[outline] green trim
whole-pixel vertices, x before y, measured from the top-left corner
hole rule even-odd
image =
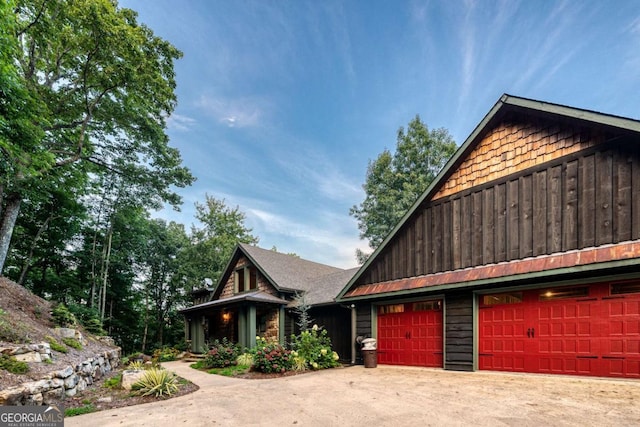
[[[278,339],[280,344],[283,345],[285,344],[285,311],[284,306],[280,306],[279,310],[278,327]]]
[[[256,336],[257,332],[256,323],[256,305],[249,305],[247,308],[247,323],[248,343],[247,347],[252,348],[256,347]]]
[[[484,279],[474,281],[464,282],[428,287],[423,287],[414,289],[353,297],[341,298],[339,302],[349,303],[354,301],[369,300],[369,301],[393,297],[393,296],[414,295],[423,293],[440,292],[457,289],[471,288],[489,284],[496,284],[542,278],[553,278],[553,276],[594,271],[595,272],[603,270],[629,266],[640,265],[640,258],[613,261],[602,263],[570,267],[523,274]],[[577,279],[572,279],[578,281]]]
[[[424,192],[361,267],[338,295],[336,299],[340,303],[344,296],[386,247],[408,220],[422,204],[426,200],[430,198],[454,170],[457,165],[477,143],[493,120],[505,111],[521,108],[575,119],[613,127],[629,132],[640,132],[640,121],[571,107],[503,94],[450,159]]]
[[[473,344],[472,353],[472,367],[473,371],[477,371],[479,368],[479,329],[478,331],[479,323],[479,311],[478,296],[474,291],[472,294],[472,333],[473,337],[472,340]]]
[[[238,310],[238,336],[239,344],[243,347],[250,348],[249,343],[247,337],[247,324],[246,311],[242,306]]]

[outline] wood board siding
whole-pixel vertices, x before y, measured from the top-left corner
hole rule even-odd
[[[469,291],[447,294],[445,301],[445,360],[444,365],[445,369],[454,370],[473,371],[473,293]]]
[[[351,310],[338,305],[328,306],[310,308],[309,313],[314,323],[326,330],[331,341],[333,350],[337,352],[342,361],[351,361],[352,340],[351,333]]]
[[[464,268],[638,239],[640,235],[640,147],[636,141],[607,143],[541,165],[484,185],[427,203],[410,218],[358,280],[359,284],[369,284],[416,276],[417,271],[424,275]],[[421,238],[407,239],[407,234],[419,229]],[[421,264],[408,263],[403,257],[412,257]]]

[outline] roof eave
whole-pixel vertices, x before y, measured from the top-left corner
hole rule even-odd
[[[483,279],[472,281],[425,287],[407,290],[341,298],[336,301],[339,303],[349,303],[364,300],[383,299],[393,297],[415,295],[427,293],[435,293],[452,290],[473,289],[489,284],[501,285],[510,284],[544,278],[547,279],[555,277],[565,277],[579,273],[592,272],[596,273],[628,267],[640,265],[640,258],[633,258],[635,259],[618,260],[601,263],[570,267],[529,273],[525,273],[494,278]],[[580,279],[568,279],[567,282],[571,281],[584,282],[584,278]],[[594,277],[593,281],[600,281],[603,277]],[[636,277],[639,273],[634,273],[630,276]],[[621,275],[615,275],[616,278],[620,279]]]

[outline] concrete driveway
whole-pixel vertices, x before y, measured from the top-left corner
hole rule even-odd
[[[89,414],[65,419],[65,426],[230,426],[264,425],[269,426],[299,425],[306,426],[459,426],[640,426],[640,381],[560,376],[505,374],[490,372],[461,373],[436,369],[381,366],[370,369],[357,366],[269,380],[244,380],[212,375],[193,370],[184,362],[170,362],[162,365],[201,386],[200,390],[188,395],[164,401]]]

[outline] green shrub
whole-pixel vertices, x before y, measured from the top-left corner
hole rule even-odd
[[[331,341],[326,330],[317,327],[315,324],[311,330],[303,331],[298,336],[292,335],[291,340],[291,347],[295,352],[293,357],[299,357],[305,360],[307,368],[316,369],[324,369],[339,366],[339,357],[337,353],[331,349]]]
[[[225,367],[236,364],[236,360],[240,353],[239,346],[232,343],[225,338],[221,340],[215,340],[212,344],[204,359],[204,367],[209,368],[218,368]]]
[[[52,316],[54,320],[55,324],[61,327],[72,327],[76,325],[77,321],[75,315],[62,303],[56,306],[52,312]]]
[[[122,375],[123,374],[118,374],[104,381],[103,386],[103,387],[108,388],[114,389],[115,388],[119,388],[121,383]]]
[[[155,350],[153,354],[152,359],[157,362],[164,362],[177,360],[177,356],[182,352],[175,348],[167,347],[163,347],[165,348],[160,348]]]
[[[292,364],[292,370],[296,371],[301,372],[305,371],[307,368],[307,363],[306,359],[300,356],[294,351],[293,350],[291,356],[292,354],[293,359]]]
[[[132,370],[143,370],[144,368],[144,364],[142,361],[138,360],[133,360],[135,361],[131,361],[127,366],[127,369]]]
[[[87,331],[95,335],[106,335],[106,331],[104,330],[102,326],[102,322],[97,318],[91,318],[86,321],[83,325]]]
[[[146,396],[153,396],[157,397],[166,396],[170,396],[178,390],[178,385],[174,374],[165,370],[154,368],[146,371],[140,380],[132,385],[132,389],[135,394]]]
[[[238,365],[247,366],[252,366],[254,357],[251,353],[243,353],[237,357],[236,362]]]
[[[279,344],[275,343],[268,343],[261,348],[258,348],[255,355],[254,355],[253,368],[264,373],[283,373],[292,369],[293,359],[291,355],[291,351],[286,349]]]
[[[26,362],[18,361],[15,357],[6,355],[4,354],[0,354],[0,369],[3,369],[14,374],[23,374],[29,371],[29,367]]]
[[[79,341],[74,338],[62,338],[63,343],[70,347],[75,349],[80,350],[82,349],[82,345]]]
[[[65,417],[69,417],[86,414],[91,413],[96,411],[98,409],[92,404],[87,404],[81,407],[71,408],[65,409]]]
[[[67,347],[61,344],[54,338],[50,336],[46,336],[45,338],[50,345],[50,348],[55,351],[62,353],[67,353],[68,351]]]

